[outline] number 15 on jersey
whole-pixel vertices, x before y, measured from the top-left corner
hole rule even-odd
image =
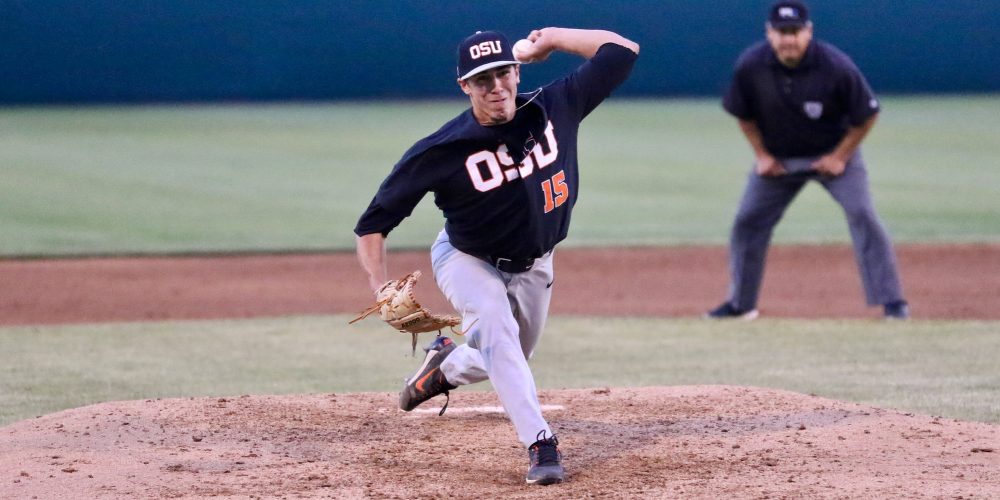
[[[563,170],[560,170],[549,179],[544,180],[541,184],[545,199],[544,212],[548,213],[563,204],[569,196],[569,188],[565,181],[565,174]]]

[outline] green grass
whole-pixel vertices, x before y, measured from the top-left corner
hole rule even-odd
[[[466,107],[460,100],[411,104],[347,103],[323,104],[0,109],[0,256],[213,251],[326,250],[353,247],[352,227],[384,176],[408,146]],[[576,319],[554,318],[532,367],[542,388],[698,384],[757,385],[958,418],[1000,422],[1000,376],[995,367],[1000,349],[997,323],[968,322],[762,321],[747,324],[655,319]],[[408,357],[408,340],[373,321],[349,328],[340,316],[233,321],[123,324],[0,328],[0,424],[72,407],[109,400],[264,393],[392,391],[419,360]],[[724,244],[749,164],[748,147],[715,100],[616,100],[605,104],[583,124],[580,141],[582,188],[568,245]],[[1000,96],[886,98],[880,122],[865,145],[877,207],[898,242],[1000,242],[1000,140]],[[818,186],[810,186],[794,204],[774,236],[777,243],[847,242],[849,236],[839,209]],[[391,247],[426,247],[440,229],[443,219],[427,198],[410,219],[392,234]]]
[[[358,103],[216,106],[163,106],[0,109],[0,255],[55,255],[99,253],[345,249],[353,246],[352,228],[382,179],[407,148],[468,105],[457,100],[414,103]],[[610,100],[585,121],[579,140],[583,183],[568,245],[724,243],[748,167],[749,151],[733,120],[722,111],[717,100]],[[885,98],[881,120],[865,144],[877,206],[897,241],[1000,241],[1000,169],[995,168],[1000,146],[994,135],[1000,127],[1000,96]],[[818,186],[810,186],[796,202],[774,236],[777,243],[847,242],[849,233],[837,206]],[[392,247],[428,247],[443,222],[428,196],[412,217],[392,234]]]
[[[554,317],[531,364],[540,388],[556,388],[712,384],[770,387],[934,415],[1000,423],[1000,373],[996,369],[1000,345],[996,322],[929,322],[762,320],[754,322],[709,322],[693,320],[578,318]],[[410,357],[408,336],[392,332],[376,320],[348,326],[346,316],[244,320],[0,328],[0,425],[63,409],[106,401],[167,397],[372,391],[394,391],[421,359]]]

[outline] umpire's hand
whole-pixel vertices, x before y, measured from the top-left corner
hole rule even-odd
[[[827,155],[820,158],[812,165],[813,169],[823,175],[833,177],[840,176],[844,172],[846,165],[845,161],[833,155]]]
[[[770,155],[761,155],[757,157],[755,164],[756,173],[761,176],[768,177],[773,177],[785,175],[787,172],[783,165],[777,159]]]

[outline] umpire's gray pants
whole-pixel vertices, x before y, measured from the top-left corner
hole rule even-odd
[[[827,177],[805,171],[816,158],[798,158],[780,159],[791,174],[778,177],[761,177],[752,168],[733,224],[730,241],[730,302],[736,309],[749,310],[756,308],[765,265],[766,254],[774,228],[782,217],[786,209],[809,180],[817,180],[842,207],[847,219],[855,255],[868,305],[877,305],[903,299],[894,251],[888,234],[875,212],[864,161],[859,150],[848,162],[843,174],[837,177]]]

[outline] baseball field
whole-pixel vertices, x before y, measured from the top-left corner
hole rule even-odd
[[[725,239],[748,168],[748,151],[736,127],[713,100],[611,100],[584,122],[580,138],[582,189],[569,238],[557,251],[552,317],[532,364],[546,414],[560,438],[569,480],[548,488],[524,487],[525,454],[489,386],[454,390],[447,413],[437,417],[437,399],[409,414],[395,410],[396,390],[422,359],[411,355],[409,339],[374,319],[346,324],[371,298],[352,252],[354,223],[388,170],[409,145],[464,108],[461,101],[266,105],[0,108],[0,498],[269,497],[835,497],[979,498],[1000,496],[1000,270],[1000,96],[885,98],[879,124],[864,144],[877,208],[896,243],[905,292],[913,308],[913,320],[887,323],[876,308],[865,307],[844,217],[818,185],[806,188],[777,229],[761,300],[762,319],[752,322],[709,322],[698,317],[723,299],[727,287]],[[443,220],[427,198],[389,240],[391,274],[431,270],[427,250]],[[429,277],[417,288],[434,311],[449,309]]]

